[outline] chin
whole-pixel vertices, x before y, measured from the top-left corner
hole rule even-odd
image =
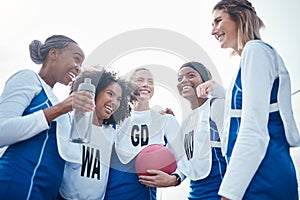
[[[221,43],[220,47],[224,49],[226,49],[233,48],[231,46],[223,42],[224,43]]]
[[[109,119],[112,115],[113,114],[108,114],[104,115],[105,119]]]
[[[142,101],[150,100],[151,97],[148,95],[143,95],[142,97],[141,95],[139,99]]]
[[[227,48],[222,42],[220,45],[221,48]]]
[[[191,95],[186,93],[183,93],[182,96],[183,98],[188,99],[189,99]]]

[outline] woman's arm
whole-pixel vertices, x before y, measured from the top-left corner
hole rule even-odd
[[[48,123],[55,119],[57,117],[68,112],[72,111],[73,108],[77,108],[86,111],[93,111],[95,106],[93,97],[90,93],[83,91],[75,92],[69,96],[63,101],[57,104],[47,108],[25,116],[22,116],[25,110],[30,104],[33,98],[42,91],[42,85],[35,72],[28,70],[23,70],[10,77],[6,84],[0,99],[0,147],[13,144],[14,143],[28,139],[49,128]]]
[[[247,45],[246,45],[243,51],[241,61],[241,72],[243,96],[241,120],[239,132],[236,140],[228,167],[220,188],[219,194],[230,199],[241,199],[263,159],[267,149],[269,140],[269,136],[267,127],[269,112],[271,90],[274,79],[274,69],[271,50],[270,48],[264,45],[256,43],[252,43]]]
[[[42,110],[35,113],[24,116],[22,116],[23,113],[28,106],[32,100],[42,89],[42,87],[36,75],[33,71],[28,70],[24,70],[15,74],[11,77],[7,81],[0,99],[0,146],[4,146],[9,145],[14,143],[31,137],[44,130],[48,128],[48,124],[45,118],[44,114]]]

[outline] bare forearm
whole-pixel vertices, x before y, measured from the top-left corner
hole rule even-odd
[[[49,107],[43,110],[45,115],[45,117],[48,123],[50,122],[59,116],[68,112],[72,110],[72,109],[71,105],[68,109],[68,106],[63,106],[62,104],[59,104],[55,105],[51,107]]]

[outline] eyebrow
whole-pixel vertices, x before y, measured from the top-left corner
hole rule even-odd
[[[178,77],[187,75],[192,74],[196,74],[198,73],[194,71],[190,71],[184,74],[179,74]]]
[[[78,55],[82,57],[84,57],[84,54],[77,52],[73,53],[76,55]]]
[[[219,16],[217,17],[213,20],[212,26],[213,24],[214,26],[214,22],[215,23],[220,19],[223,17]]]
[[[114,94],[115,94],[114,90],[109,88],[107,88],[106,91],[111,92]]]
[[[121,95],[118,96],[114,91],[115,90],[109,89],[107,90],[110,91],[113,95],[114,96],[118,97],[116,98],[121,98],[122,100],[122,96],[123,90],[121,89],[122,92]]]
[[[153,81],[155,79],[151,78],[139,77],[136,77],[136,80],[148,80],[149,82],[149,80]]]

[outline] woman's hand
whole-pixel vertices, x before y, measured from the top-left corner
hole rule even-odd
[[[72,104],[72,109],[79,109],[85,112],[87,112],[94,111],[95,107],[94,95],[91,94],[91,93],[84,91],[76,91],[78,92],[74,92],[68,97],[71,98]],[[68,99],[69,98],[65,99],[68,100]]]
[[[151,176],[139,176],[139,182],[143,184],[150,187],[165,187],[174,186],[176,185],[177,177],[173,175],[170,175],[160,170],[149,170],[147,171],[150,175],[151,173]]]
[[[69,112],[73,110],[74,108],[79,109],[85,112],[95,111],[95,104],[94,97],[91,93],[84,91],[77,91],[79,92],[74,92],[68,96],[65,100],[51,107],[44,109],[44,112],[47,122],[50,122],[57,117],[61,115]]]
[[[228,198],[224,197],[222,197],[221,200],[230,200]]]
[[[214,89],[215,85],[215,81],[211,80],[209,80],[197,86],[196,89],[197,97],[200,98],[208,98],[208,97],[212,92]]]
[[[174,112],[171,110],[173,109],[167,108],[164,110],[162,110],[158,113],[163,114],[170,114],[174,116],[175,116]]]

